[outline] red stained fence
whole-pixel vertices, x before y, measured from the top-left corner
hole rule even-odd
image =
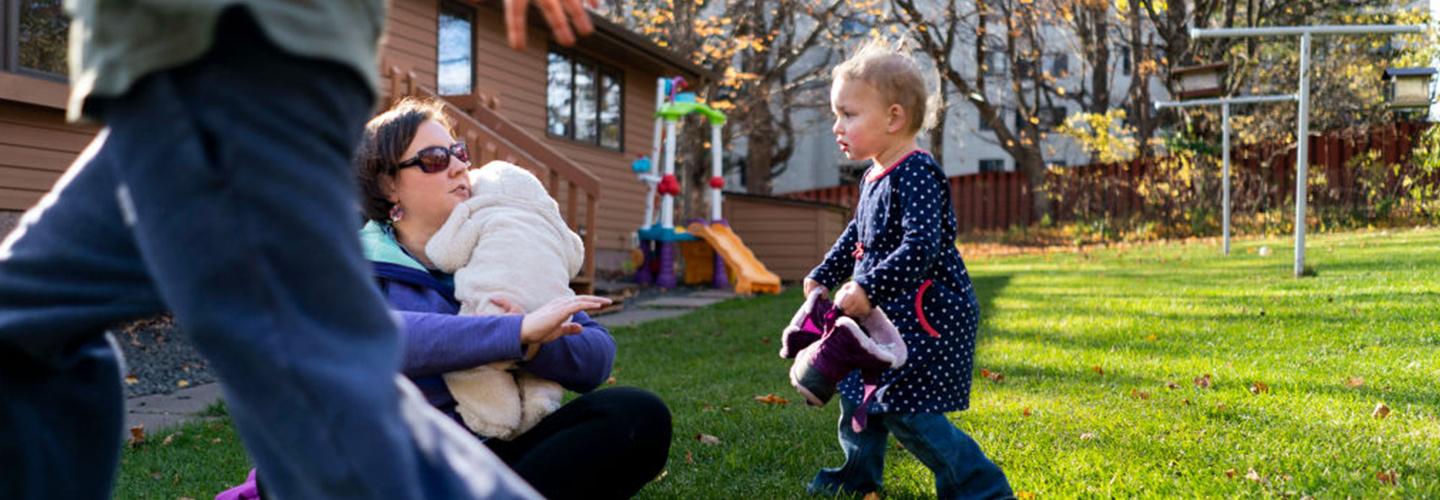
[[[1440,185],[1440,175],[1414,175],[1415,166],[1408,162],[1411,151],[1427,123],[1397,123],[1364,130],[1337,131],[1310,137],[1311,175],[1324,173],[1325,185],[1311,185],[1311,205],[1329,208],[1358,208],[1366,203],[1367,183],[1381,182],[1391,189],[1408,174],[1417,182]],[[1066,168],[1064,175],[1051,174],[1047,180],[1056,221],[1099,216],[1123,218],[1165,208],[1171,201],[1152,193],[1148,204],[1139,187],[1156,175],[1155,160],[1136,160],[1127,163],[1095,164]],[[950,177],[948,182],[960,232],[1003,229],[1018,225],[1029,225],[1037,221],[1030,199],[1030,188],[1022,172],[991,172]],[[1294,203],[1295,151],[1293,145],[1265,146],[1245,146],[1232,151],[1233,198],[1237,211],[1280,208]],[[858,198],[858,185],[845,185],[787,194],[786,197],[852,207]],[[1400,170],[1367,177],[1351,164],[1352,159],[1375,150],[1384,164],[1400,164]],[[1199,167],[1214,170],[1213,176],[1218,179],[1219,164]],[[1215,207],[1219,204],[1218,182],[1214,188]]]

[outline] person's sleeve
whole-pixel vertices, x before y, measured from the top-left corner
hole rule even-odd
[[[401,373],[411,377],[431,375],[472,368],[498,361],[519,360],[523,354],[520,344],[521,315],[482,316],[461,316],[439,313],[403,311],[394,311],[403,325],[404,359]]]
[[[935,259],[943,248],[941,225],[946,205],[946,187],[925,168],[901,168],[895,172],[892,196],[897,196],[901,211],[902,241],[895,251],[884,257],[876,266],[855,277],[856,283],[863,287],[871,303],[877,305],[905,298],[904,294],[915,291]]]
[[[842,234],[827,253],[821,263],[808,274],[807,278],[815,280],[830,290],[834,290],[852,274],[855,264],[854,249],[859,236],[856,221],[852,219]]]
[[[580,325],[583,330],[577,334],[565,336],[543,345],[533,359],[524,364],[525,369],[535,375],[558,383],[567,389],[580,393],[588,392],[604,384],[611,374],[617,346],[606,328],[582,312],[573,316],[572,321]]]

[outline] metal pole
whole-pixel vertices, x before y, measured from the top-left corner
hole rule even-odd
[[[1231,175],[1230,171],[1231,153],[1230,139],[1231,135],[1230,110],[1230,103],[1227,101],[1222,104],[1222,123],[1223,134],[1222,149],[1223,159],[1222,174],[1223,182],[1222,187],[1223,207],[1222,211],[1223,235],[1223,255],[1230,255],[1231,245]]]
[[[1294,271],[1294,276],[1298,278],[1304,274],[1306,219],[1306,205],[1308,193],[1309,113],[1310,86],[1309,81],[1311,34],[1307,32],[1301,35],[1299,89],[1299,104],[1297,134],[1296,204]]]

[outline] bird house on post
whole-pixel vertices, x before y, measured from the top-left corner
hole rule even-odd
[[[1225,72],[1229,66],[1225,62],[1206,65],[1178,68],[1172,71],[1172,76],[1176,79],[1178,86],[1177,98],[1181,100],[1210,97],[1218,97],[1224,94],[1223,84]]]
[[[1432,102],[1430,90],[1432,78],[1438,71],[1434,68],[1392,68],[1385,70],[1386,86],[1385,92],[1389,108],[1427,108],[1431,106]]]

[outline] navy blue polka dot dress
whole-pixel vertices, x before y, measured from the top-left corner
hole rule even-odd
[[[902,334],[908,349],[908,361],[901,368],[885,371],[869,413],[951,412],[968,408],[979,313],[978,304],[968,272],[955,245],[956,223],[944,172],[931,155],[918,149],[884,171],[870,171],[863,182],[855,217],[821,263],[808,276],[834,291],[848,277],[865,289],[872,304],[883,309]],[[864,391],[857,371],[841,381],[840,392],[848,401],[858,404]]]

